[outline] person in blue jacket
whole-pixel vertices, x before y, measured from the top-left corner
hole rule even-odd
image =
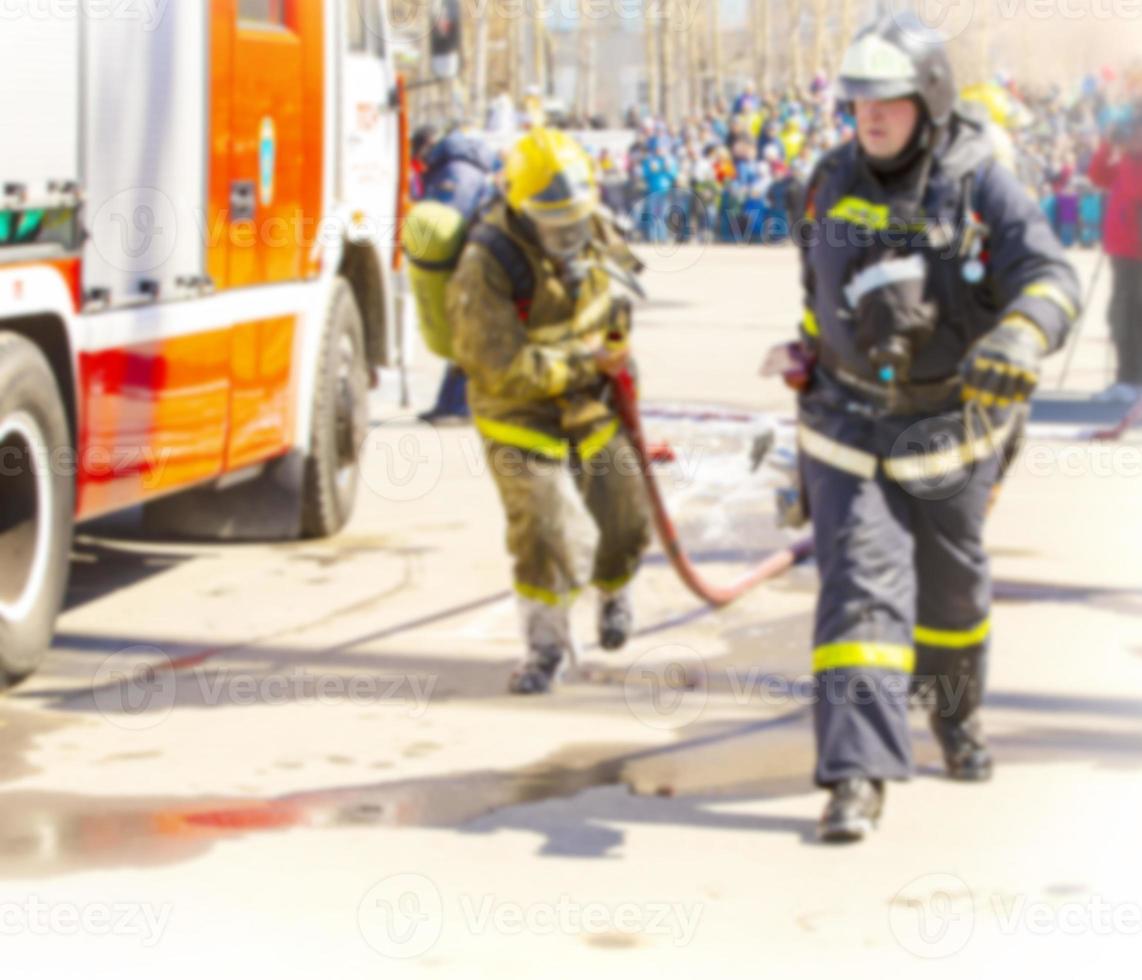
[[[421,200],[437,201],[458,209],[469,224],[496,195],[492,177],[496,163],[495,154],[486,143],[456,130],[433,144],[422,153]],[[467,379],[461,368],[454,364],[448,364],[434,407],[419,417],[424,421],[434,423],[471,418],[467,398]]]

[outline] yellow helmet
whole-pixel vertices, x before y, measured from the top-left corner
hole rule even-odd
[[[567,225],[583,221],[594,212],[598,204],[598,193],[593,166],[589,157],[574,139],[562,131],[536,127],[520,139],[510,154],[505,170],[507,201],[511,208],[526,215],[540,225]]]

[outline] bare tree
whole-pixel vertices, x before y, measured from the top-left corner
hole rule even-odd
[[[676,52],[676,39],[674,15],[675,11],[674,0],[662,0],[663,17],[660,32],[661,41],[662,99],[661,111],[666,120],[673,121],[676,110],[676,88],[677,76],[675,60]]]
[[[825,30],[828,22],[829,12],[829,0],[811,0],[810,12],[813,21],[812,30],[811,71],[814,73],[822,71],[826,68],[825,59]]]
[[[576,100],[578,113],[585,118],[590,117],[595,107],[595,78],[594,39],[594,26],[591,15],[591,0],[579,0],[578,13],[579,20],[578,33],[577,70],[577,93]]]
[[[543,0],[532,0],[532,18],[533,68],[533,83],[541,94],[545,93],[547,89],[545,65],[546,59],[545,55],[547,42],[544,20],[544,7]]]
[[[509,83],[508,87],[513,101],[517,106],[521,103],[524,90],[521,67],[523,55],[523,22],[521,16],[509,16],[507,26],[507,58]]]
[[[840,29],[838,37],[838,43],[834,57],[834,65],[839,67],[844,51],[851,42],[855,30],[854,17],[854,7],[853,0],[841,0]]]
[[[465,33],[472,34],[471,81],[469,107],[470,115],[477,125],[483,126],[487,116],[488,94],[488,68],[489,24],[487,17],[482,15],[473,6],[473,15],[471,19],[471,30]]]
[[[752,55],[751,76],[762,91],[768,86],[770,17],[769,0],[751,0],[751,51]]]
[[[802,33],[802,25],[804,6],[804,0],[788,0],[786,7],[789,19],[790,83],[797,89],[802,85],[804,55]]]
[[[713,102],[722,97],[723,91],[723,48],[721,30],[721,0],[708,0],[709,25],[710,35],[710,55],[712,66]]]
[[[648,112],[653,116],[659,115],[661,111],[660,66],[660,37],[658,20],[656,15],[658,7],[657,0],[644,0],[644,35],[646,52],[645,57]]]

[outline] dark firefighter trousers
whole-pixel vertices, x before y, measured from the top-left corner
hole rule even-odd
[[[907,713],[910,691],[945,717],[964,720],[978,707],[982,697],[990,632],[990,575],[982,538],[989,498],[999,477],[1000,457],[990,453],[942,493],[895,482],[880,471],[866,480],[812,458],[801,459],[813,524],[821,587],[815,622],[813,664],[816,681],[815,721],[818,761],[815,777],[819,786],[830,786],[845,778],[904,779],[912,773],[912,754]]]

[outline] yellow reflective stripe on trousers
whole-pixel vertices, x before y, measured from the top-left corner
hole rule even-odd
[[[886,475],[899,482],[913,482],[947,477],[988,456],[999,451],[1007,443],[1016,423],[1016,416],[1013,412],[1001,427],[972,440],[939,452],[886,459],[883,464]]]
[[[477,417],[475,423],[477,430],[490,441],[526,450],[554,459],[565,459],[568,454],[568,445],[564,440],[538,431],[490,419]]]
[[[1040,281],[1029,285],[1022,291],[1022,295],[1034,298],[1040,298],[1045,299],[1060,307],[1069,319],[1073,320],[1077,315],[1077,310],[1074,304],[1064,291],[1054,283],[1047,281]]]
[[[814,312],[810,307],[806,306],[803,311],[802,324],[802,328],[806,335],[815,338],[819,336],[819,324]]]
[[[861,198],[848,196],[841,199],[828,210],[826,216],[875,230],[882,230],[887,228],[889,223],[889,207],[883,204],[879,205]]]
[[[617,579],[607,580],[595,579],[592,583],[596,588],[605,593],[617,593],[626,587],[634,579],[634,574],[630,574]]]
[[[850,641],[827,644],[816,648],[813,653],[813,672],[818,673],[834,669],[866,667],[895,670],[908,673],[913,672],[915,659],[914,649],[908,645],[871,642]]]
[[[533,586],[523,583],[516,583],[514,587],[517,594],[523,598],[549,606],[557,607],[573,603],[582,590],[577,589],[561,594],[539,587]]]
[[[588,461],[602,452],[615,436],[619,429],[619,423],[617,419],[612,421],[587,437],[578,444],[578,455],[581,460]]]
[[[964,630],[947,630],[935,629],[918,625],[915,630],[914,637],[916,643],[936,647],[951,649],[964,649],[982,644],[990,636],[991,622],[989,617],[972,629]]]
[[[801,450],[814,459],[862,479],[871,479],[875,476],[877,467],[877,457],[871,454],[831,439],[803,424],[798,427],[798,440]]]

